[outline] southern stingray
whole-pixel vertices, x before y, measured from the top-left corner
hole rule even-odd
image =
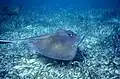
[[[33,50],[46,57],[59,60],[73,60],[76,54],[77,49],[78,45],[77,42],[78,44],[78,37],[73,31],[69,30],[65,30],[59,29],[61,30],[57,30],[56,32],[49,34],[45,34],[37,36],[24,39],[16,40],[0,40],[0,44],[13,43],[20,42],[24,42],[28,44],[31,50]]]

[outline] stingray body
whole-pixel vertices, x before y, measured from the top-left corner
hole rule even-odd
[[[0,40],[0,43],[15,43],[19,41],[22,41],[28,44],[29,45],[31,50],[33,50],[38,53],[46,57],[53,58],[51,59],[64,60],[73,60],[76,54],[77,46],[76,44],[78,39],[76,34],[70,30],[57,30],[55,33],[42,35],[34,37],[32,37],[20,40],[9,41],[7,40]]]

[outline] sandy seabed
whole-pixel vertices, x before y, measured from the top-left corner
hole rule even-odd
[[[78,60],[67,62],[61,61],[51,60],[47,58],[34,54],[29,50],[27,45],[23,43],[11,44],[5,44],[0,45],[0,79],[120,79],[120,10],[118,9],[90,9],[86,10],[74,9],[65,9],[61,8],[57,9],[50,9],[43,7],[45,8],[35,8],[27,9],[23,8],[19,15],[15,16],[8,17],[7,16],[7,20],[3,21],[0,24],[1,25],[0,30],[0,39],[7,39],[11,40],[16,39],[21,39],[30,37],[35,36],[46,33],[50,33],[54,32],[58,29],[62,28],[63,29],[69,29],[75,32],[79,37],[80,39],[85,34],[85,38],[79,47],[82,52],[83,54],[84,52],[84,57],[79,56],[81,57],[78,58],[83,58],[82,60]],[[5,16],[0,16],[2,18],[6,18]],[[3,20],[5,19],[0,19]]]

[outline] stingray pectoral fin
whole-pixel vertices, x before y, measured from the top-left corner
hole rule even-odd
[[[31,42],[27,42],[28,47],[32,54],[36,54],[38,50],[36,46],[32,43]]]
[[[76,48],[70,46],[67,46],[67,45],[61,47],[61,46],[58,46],[58,45],[56,46],[56,45],[55,46],[54,45],[50,47],[47,47],[48,48],[42,49],[42,52],[40,54],[41,54],[47,57],[48,57],[53,59],[57,59],[57,60],[73,60],[75,56],[76,53]],[[42,53],[43,52],[43,53]]]

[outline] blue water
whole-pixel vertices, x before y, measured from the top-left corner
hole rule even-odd
[[[0,79],[120,79],[120,5],[119,7],[120,1],[118,0],[1,0],[0,3],[0,39],[11,40],[28,38],[29,37],[38,36],[42,34],[54,33],[56,30],[61,29],[67,29],[71,30],[77,34],[77,36],[81,39],[84,35],[85,37],[78,47],[77,53],[75,59],[72,61],[63,61],[51,59],[42,56],[35,52],[31,51],[30,52],[29,46],[23,43],[9,44],[0,44]]]
[[[94,0],[1,0],[0,3],[1,4],[6,4],[7,3],[9,5],[20,5],[21,4],[25,6],[41,6],[45,5],[43,6],[56,7],[56,6],[63,7],[68,7],[68,8],[72,7],[73,9],[73,7],[78,8],[119,8],[120,6],[119,7],[120,1],[118,0],[96,0],[98,1]]]

